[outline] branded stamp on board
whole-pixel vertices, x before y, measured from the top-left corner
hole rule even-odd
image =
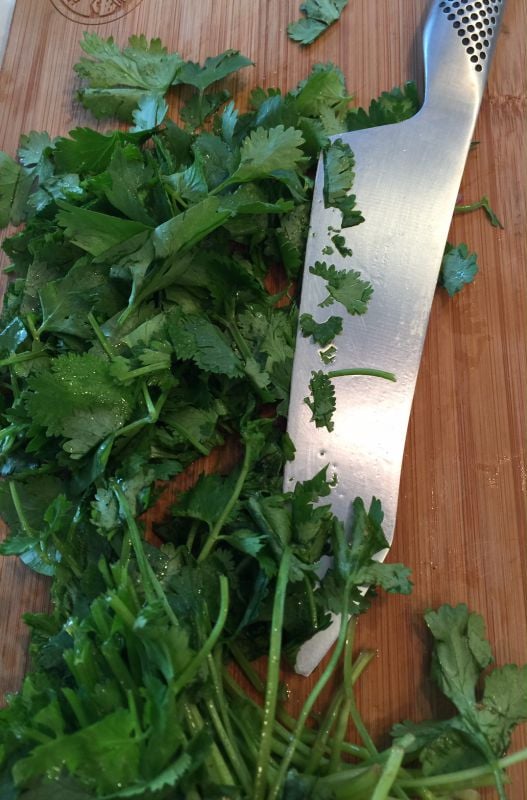
[[[51,0],[52,4],[58,11],[69,19],[86,24],[100,24],[113,21],[123,16],[128,13],[142,2],[142,0]]]

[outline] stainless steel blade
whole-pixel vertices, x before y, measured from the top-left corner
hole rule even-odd
[[[384,529],[389,543],[393,539],[401,466],[409,416],[432,301],[449,228],[506,0],[434,0],[424,31],[425,99],[419,114],[403,123],[344,134],[338,137],[351,146],[356,158],[356,177],[353,189],[366,222],[342,232],[353,257],[323,256],[323,248],[331,243],[328,228],[340,228],[340,212],[324,205],[322,163],[317,172],[299,313],[310,313],[320,322],[330,315],[319,306],[326,296],[325,281],[308,273],[315,261],[330,261],[339,269],[356,269],[373,284],[374,293],[366,315],[350,317],[344,309],[330,311],[344,317],[344,331],[336,338],[337,354],[331,367],[324,367],[317,346],[299,334],[297,338],[288,423],[288,431],[296,447],[296,459],[287,466],[284,484],[286,491],[329,464],[329,474],[336,473],[339,482],[330,499],[334,513],[347,524],[352,501],[359,495],[368,504],[372,496],[380,497],[384,510]],[[353,367],[368,367],[395,372],[397,383],[369,377],[338,377],[334,382],[337,408],[333,432],[315,426],[305,401],[312,370],[338,370]],[[335,618],[330,628],[318,634],[301,648],[296,665],[297,673],[310,674],[337,637],[339,620]]]
[[[0,69],[2,66],[3,60],[11,26],[13,13],[16,0],[0,0]]]

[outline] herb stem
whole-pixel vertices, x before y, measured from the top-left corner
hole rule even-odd
[[[267,765],[270,758],[273,726],[278,698],[280,662],[285,602],[291,558],[291,551],[285,547],[281,561],[276,582],[273,606],[267,672],[267,681],[264,705],[264,714],[262,723],[260,743],[256,768],[253,800],[264,800],[267,784]]]
[[[202,648],[183,670],[172,686],[174,694],[178,693],[191,681],[215,646],[224,627],[227,616],[229,604],[229,598],[228,579],[223,575],[219,575],[220,589],[220,608],[216,622],[208,638]]]
[[[332,675],[341,656],[345,643],[347,633],[349,592],[346,590],[342,611],[341,623],[337,642],[330,659],[326,667],[306,700],[299,716],[287,751],[281,763],[276,780],[269,795],[269,800],[276,800],[280,795],[289,766],[304,727],[312,709],[317,699]]]
[[[248,474],[252,459],[252,449],[249,443],[246,446],[243,463],[231,496],[222,511],[203,547],[197,559],[199,563],[206,559],[220,535],[223,527],[237,502]]]
[[[369,376],[382,378],[396,383],[396,377],[393,373],[372,368],[351,368],[349,369],[345,369],[329,371],[326,374],[328,378],[332,379],[340,377],[357,376]]]
[[[399,744],[393,746],[391,749],[378,783],[372,796],[371,800],[386,800],[394,784],[402,764],[406,749],[415,741],[415,736],[408,734],[401,739]]]
[[[26,535],[33,537],[36,535],[29,524],[24,511],[16,485],[14,481],[9,481],[9,488],[12,501],[18,518],[22,529]]]
[[[6,358],[0,360],[0,368],[7,366],[13,366],[25,362],[37,359],[43,357],[47,357],[47,352],[43,350],[40,350],[36,352],[31,351],[13,355]]]
[[[491,207],[489,199],[487,196],[483,196],[480,200],[470,204],[460,204],[456,205],[454,211],[461,214],[466,213],[470,213],[479,209],[483,209],[488,217],[493,227],[498,227],[503,229],[504,227]]]
[[[103,350],[110,360],[114,360],[114,355],[110,346],[106,338],[93,313],[90,311],[87,316],[88,321],[94,332],[97,339]]]
[[[479,767],[473,767],[442,775],[410,778],[404,777],[398,780],[398,785],[403,788],[412,789],[434,788],[452,791],[471,788],[478,788],[482,786],[481,779],[490,778],[494,783],[494,764],[487,764]],[[501,770],[505,770],[517,764],[527,760],[527,747],[512,754],[503,757],[497,760],[496,764]]]

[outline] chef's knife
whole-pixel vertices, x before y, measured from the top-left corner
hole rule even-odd
[[[348,525],[352,499],[360,495],[368,505],[373,495],[381,499],[384,511],[384,529],[388,542],[392,542],[404,445],[413,396],[432,300],[456,200],[506,0],[433,0],[424,31],[425,100],[416,116],[401,123],[338,135],[355,153],[356,175],[353,190],[365,220],[361,225],[341,230],[353,257],[325,256],[335,229],[340,228],[341,214],[337,209],[324,207],[324,168],[321,160],[316,178],[299,314],[310,313],[320,322],[330,316],[320,305],[327,296],[326,282],[308,271],[316,261],[332,262],[338,269],[355,269],[375,287],[366,315],[353,317],[341,308],[345,328],[335,341],[337,352],[333,364],[324,367],[317,345],[299,333],[297,337],[288,422],[288,431],[296,447],[295,459],[287,465],[284,483],[286,491],[298,481],[309,479],[326,464],[339,481],[330,498],[333,512]],[[376,377],[340,377],[335,380],[336,403],[333,432],[315,426],[306,402],[312,371],[346,369],[351,367],[374,368],[396,373],[396,384]],[[295,670],[309,675],[337,638],[339,620],[335,617],[329,628],[318,633],[299,650]]]

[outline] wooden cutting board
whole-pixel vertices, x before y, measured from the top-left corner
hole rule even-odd
[[[488,195],[505,229],[492,228],[482,212],[455,218],[449,240],[466,243],[480,255],[481,271],[473,284],[452,300],[439,290],[435,299],[413,409],[403,467],[398,521],[391,558],[411,566],[416,589],[411,597],[380,598],[359,624],[358,645],[378,652],[359,684],[357,701],[370,730],[381,743],[392,723],[405,718],[419,719],[451,711],[442,707],[428,678],[427,636],[422,621],[422,611],[445,602],[464,602],[484,615],[498,664],[527,661],[527,631],[525,417],[526,344],[525,87],[525,37],[527,9],[525,0],[510,0],[476,131],[479,146],[471,153],[461,189],[464,203]],[[161,37],[167,47],[197,61],[231,47],[240,50],[256,62],[229,85],[242,107],[254,86],[290,88],[307,75],[314,63],[332,61],[342,68],[351,91],[363,105],[380,92],[411,78],[419,78],[421,58],[420,34],[428,2],[424,0],[351,0],[340,21],[310,48],[301,48],[286,37],[286,25],[299,16],[297,0],[17,0],[0,82],[0,148],[14,155],[20,134],[34,129],[62,135],[77,125],[94,125],[94,121],[73,99],[78,82],[71,68],[81,54],[78,42],[85,29],[112,36],[122,45],[132,32]],[[11,558],[0,561],[0,693],[16,690],[27,666],[27,638],[20,614],[47,608],[47,584]],[[286,673],[294,711],[313,681]],[[512,799],[527,799],[527,767],[513,769]],[[514,747],[527,746],[526,731],[515,734]]]

